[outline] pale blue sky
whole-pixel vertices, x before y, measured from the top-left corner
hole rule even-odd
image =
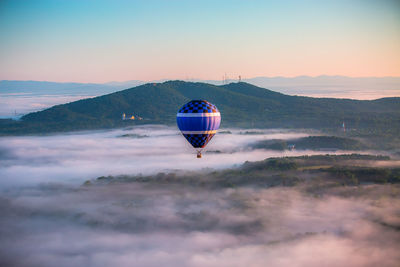
[[[171,79],[197,78],[204,79],[220,79],[224,73],[233,76],[241,75],[248,78],[258,76],[336,75],[359,76],[400,76],[400,1],[371,0],[321,1],[172,1],[163,0],[129,1],[64,1],[60,0],[46,1],[2,1],[0,3],[0,79],[93,82],[119,81],[135,79],[150,80],[166,78]]]

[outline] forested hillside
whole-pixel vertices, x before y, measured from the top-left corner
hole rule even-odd
[[[327,98],[317,98],[294,96],[289,96],[246,83],[235,83],[219,86],[203,83],[197,83],[178,81],[170,81],[162,83],[152,83],[97,97],[55,106],[45,110],[28,114],[22,117],[20,121],[2,120],[0,134],[7,134],[36,133],[119,127],[132,124],[148,124],[152,123],[167,124],[174,124],[177,111],[185,103],[193,99],[205,99],[217,105],[222,115],[222,127],[249,127],[268,128],[272,127],[287,128],[304,128],[337,129],[341,127],[343,120],[348,128],[373,130],[378,128],[384,131],[392,131],[400,129],[400,98],[385,98],[369,101]],[[124,113],[142,118],[142,120],[135,120],[123,121],[120,116]]]

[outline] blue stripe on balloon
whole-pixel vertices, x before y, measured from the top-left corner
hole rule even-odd
[[[215,117],[177,117],[177,122],[178,126],[181,131],[203,131],[218,130],[218,129],[220,125],[221,119],[220,115]]]

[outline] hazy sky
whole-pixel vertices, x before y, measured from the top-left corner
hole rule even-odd
[[[93,82],[121,81],[135,79],[145,80],[198,78],[203,79],[221,79],[225,72],[231,77],[241,75],[245,78],[260,76],[335,75],[358,76],[400,76],[400,1],[375,0],[311,1],[177,1],[157,0],[135,1],[11,1],[1,0],[0,5],[0,79]]]

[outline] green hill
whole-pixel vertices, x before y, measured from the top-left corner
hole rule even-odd
[[[0,134],[22,134],[119,127],[131,124],[146,124],[150,123],[175,124],[175,117],[180,106],[192,99],[205,99],[217,105],[222,114],[222,126],[267,128],[272,127],[295,128],[314,128],[335,129],[339,128],[344,120],[348,128],[369,129],[400,129],[400,98],[386,98],[370,101],[342,99],[289,96],[245,83],[235,83],[219,86],[203,83],[195,83],[179,81],[170,81],[162,83],[151,83],[121,91],[97,97],[54,106],[45,110],[28,114],[22,117],[20,121],[0,120]],[[142,121],[121,121],[122,113],[143,117]]]

